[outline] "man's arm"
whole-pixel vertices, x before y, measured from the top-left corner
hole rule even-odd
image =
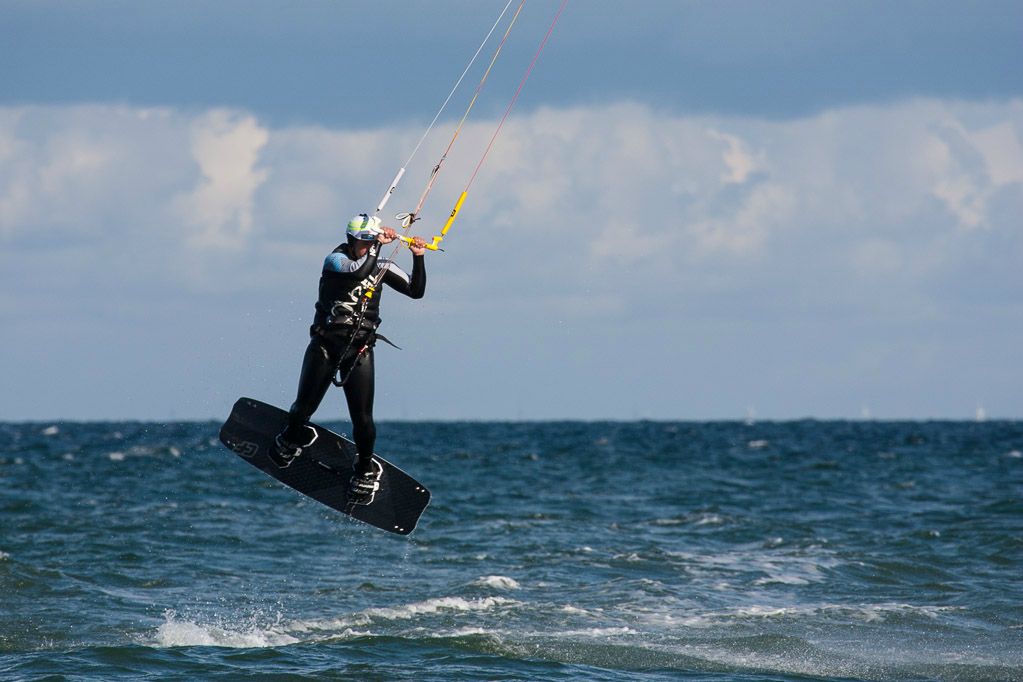
[[[352,260],[342,253],[334,252],[328,255],[324,262],[323,271],[335,274],[341,278],[354,281],[361,281],[370,276],[376,266],[381,245],[375,240],[370,246],[365,256],[357,260]]]
[[[420,253],[419,255],[413,255],[413,267],[411,277],[392,262],[387,264],[383,281],[387,285],[399,292],[414,299],[419,299],[424,296],[426,284],[425,257]]]

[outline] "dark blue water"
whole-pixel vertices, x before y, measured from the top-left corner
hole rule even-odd
[[[807,423],[702,423],[382,424],[379,451],[432,487],[434,501],[411,539],[390,536],[352,521],[272,481],[219,445],[215,423],[0,424],[0,679],[222,679],[609,680],[656,679],[721,680],[1022,680],[1023,670],[1023,423]]]

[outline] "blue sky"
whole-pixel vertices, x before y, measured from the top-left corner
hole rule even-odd
[[[377,415],[386,419],[511,419],[924,418],[1023,417],[1023,276],[1023,2],[599,2],[572,0],[454,226],[445,253],[430,255],[428,297],[416,303],[385,293],[383,331],[405,350],[379,350]],[[222,418],[242,393],[284,406],[292,400],[322,257],[341,240],[348,214],[372,208],[505,2],[6,2],[0,5],[0,280],[0,420]],[[530,0],[417,225],[436,232],[463,187],[558,4]],[[412,165],[388,213],[413,206],[474,87],[474,70]],[[318,419],[342,417],[344,401],[336,391],[325,400]]]

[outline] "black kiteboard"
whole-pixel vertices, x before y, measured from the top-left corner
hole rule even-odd
[[[347,491],[357,453],[353,442],[321,426],[309,424],[316,432],[317,438],[286,468],[278,468],[267,456],[276,436],[287,425],[288,413],[274,406],[252,399],[243,397],[236,402],[229,418],[220,430],[220,440],[230,449],[250,464],[290,487],[330,507],[383,530],[402,535],[410,535],[430,500],[430,491],[403,471],[375,454],[383,469],[379,489],[369,505],[354,505],[349,503]]]

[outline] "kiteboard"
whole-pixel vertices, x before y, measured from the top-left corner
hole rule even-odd
[[[400,535],[408,535],[414,530],[431,497],[426,488],[402,470],[374,454],[383,469],[378,490],[369,504],[351,504],[347,494],[349,481],[353,473],[357,452],[354,442],[323,427],[310,423],[309,427],[315,431],[316,437],[288,467],[280,468],[269,459],[268,454],[275,445],[275,437],[287,425],[288,413],[269,404],[243,397],[235,403],[230,416],[221,429],[220,440],[240,458],[286,485],[334,509],[383,530]]]

